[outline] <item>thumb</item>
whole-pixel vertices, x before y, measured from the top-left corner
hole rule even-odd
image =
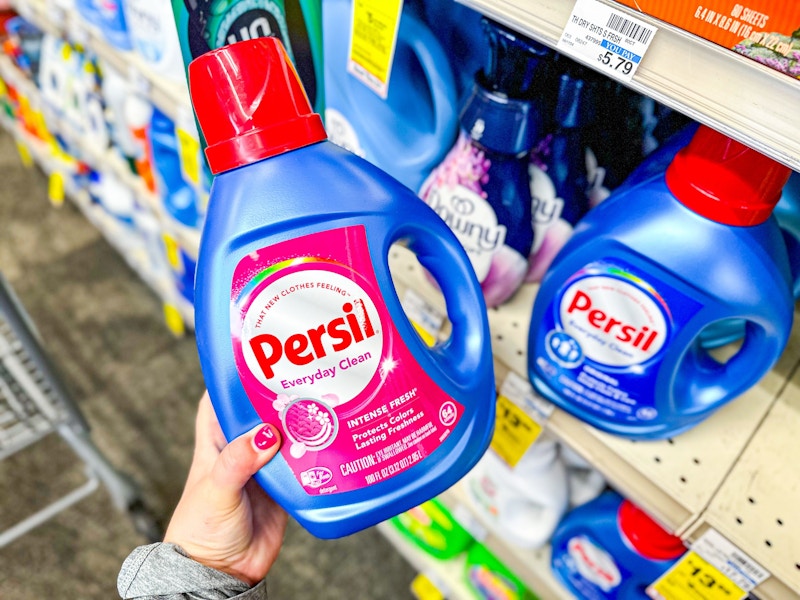
[[[275,427],[269,424],[262,424],[230,442],[220,453],[212,468],[210,476],[211,480],[220,492],[238,495],[251,477],[277,454],[281,444],[281,437]]]

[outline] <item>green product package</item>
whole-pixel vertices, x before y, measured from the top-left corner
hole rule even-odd
[[[465,570],[465,578],[473,597],[479,600],[539,600],[537,596],[525,586],[522,581],[482,544],[476,543],[468,552]]]
[[[472,537],[456,520],[443,504],[435,498],[422,504],[391,519],[391,523],[408,539],[428,553],[438,559],[448,559],[461,553],[471,546],[474,541]]]

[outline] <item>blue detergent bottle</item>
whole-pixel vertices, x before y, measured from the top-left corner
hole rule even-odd
[[[787,250],[792,278],[792,291],[796,301],[800,296],[800,174],[793,171],[774,210],[774,214],[779,225]],[[712,324],[701,332],[701,344],[707,348],[715,348],[739,341],[745,334],[745,323],[739,319],[726,319]]]
[[[572,234],[575,225],[590,209],[588,192],[589,184],[586,155],[587,142],[584,130],[595,118],[593,97],[596,91],[584,77],[585,69],[563,56],[559,56],[556,65],[566,64],[558,78],[556,98],[549,134],[537,145],[529,168],[532,203],[531,209],[534,240],[526,282],[539,282],[553,259]]]
[[[787,250],[792,278],[793,295],[796,301],[800,296],[800,174],[792,172],[773,213],[779,225]],[[658,148],[650,154],[631,174],[616,191],[620,193],[624,190],[633,187],[657,174],[664,172],[679,151],[690,142],[699,125],[695,123],[686,124],[676,132],[671,131],[684,120],[679,118],[664,129],[669,137],[660,139]],[[700,332],[700,343],[705,348],[712,349],[736,342],[745,336],[745,322],[740,319],[725,319],[710,324]]]
[[[195,293],[197,343],[205,381],[225,435],[231,439],[266,421],[283,434],[281,454],[254,476],[264,489],[311,533],[322,538],[339,537],[373,525],[438,495],[468,472],[487,448],[493,427],[495,398],[493,369],[486,308],[466,254],[445,224],[406,187],[364,160],[327,141],[319,114],[313,114],[296,74],[279,40],[263,37],[209,52],[189,65],[190,88],[196,114],[208,144],[206,153],[214,178],[199,254]],[[448,340],[429,349],[405,316],[388,270],[388,254],[392,243],[406,244],[440,284],[453,328]]]
[[[157,108],[153,108],[153,113],[151,118],[149,139],[152,153],[158,191],[168,214],[182,224],[190,228],[198,228],[202,226],[202,215],[199,210],[197,194],[192,186],[184,180],[181,169],[179,151],[174,122],[166,115]]]
[[[457,132],[457,101],[455,83],[447,56],[431,31],[411,10],[405,9],[401,14],[386,99],[382,98],[347,71],[352,25],[353,0],[322,0],[325,86],[325,122],[331,141],[363,157],[394,177],[411,189],[416,191],[434,166],[440,162],[452,144]]]
[[[546,58],[551,53],[548,49],[495,22],[484,18],[483,23],[491,50],[487,64],[477,75],[472,94],[463,108],[460,118],[461,131],[455,144],[440,165],[435,168],[420,189],[419,195],[454,231],[470,257],[488,306],[495,307],[507,301],[522,284],[528,270],[528,258],[534,241],[531,220],[531,197],[528,170],[531,150],[541,134],[541,105],[536,99],[546,79]]]
[[[422,5],[425,21],[436,36],[449,59],[455,80],[458,106],[463,106],[473,89],[476,74],[483,66],[489,51],[488,43],[482,29],[482,17],[481,13],[454,0],[425,0]]]
[[[647,600],[646,588],[668,570],[686,550],[679,537],[671,535],[636,506],[615,492],[610,491],[569,512],[557,529],[552,540],[552,568],[558,580],[574,595],[585,600]]]
[[[788,168],[702,125],[688,145],[677,154],[665,171],[613,195],[583,218],[544,278],[534,305],[529,340],[529,375],[537,390],[557,405],[602,430],[633,438],[665,438],[687,430],[755,384],[773,365],[787,343],[793,316],[789,262],[780,230],[772,212],[790,172]],[[747,322],[744,342],[739,352],[724,364],[714,360],[702,346],[697,335],[708,325],[726,319],[741,319]]]
[[[125,17],[124,11],[123,0],[95,0],[97,25],[101,30],[106,41],[120,50],[127,51],[133,49]]]

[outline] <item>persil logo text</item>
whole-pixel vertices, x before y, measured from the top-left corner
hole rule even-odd
[[[380,313],[364,289],[355,280],[317,266],[307,270],[297,271],[276,279],[258,291],[243,318],[240,340],[242,352],[249,374],[270,390],[278,394],[325,398],[327,403],[337,405],[351,400],[363,390],[374,376],[381,362],[384,340]]]
[[[294,333],[282,340],[275,335],[268,333],[255,336],[249,342],[252,350],[266,378],[271,380],[275,375],[274,366],[283,358],[298,366],[308,365],[313,361],[324,357],[333,352],[340,352],[375,335],[375,331],[369,316],[364,309],[364,302],[360,298],[350,302],[345,302],[341,308],[344,314],[303,332]],[[354,310],[357,306],[363,325]]]
[[[620,585],[622,579],[621,574],[615,562],[607,552],[593,543],[590,539],[581,535],[570,539],[567,544],[567,551],[580,575],[587,580],[596,585],[606,593]]]
[[[578,342],[586,358],[601,364],[620,367],[640,364],[652,358],[663,346],[668,335],[667,324],[663,311],[651,296],[641,288],[624,280],[606,276],[595,276],[581,279],[569,286],[560,299],[559,307],[561,328]]]

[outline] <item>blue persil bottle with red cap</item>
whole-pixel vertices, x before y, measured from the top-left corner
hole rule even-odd
[[[613,195],[579,222],[573,236],[553,261],[535,300],[529,337],[529,374],[536,389],[556,404],[599,429],[632,438],[667,438],[690,428],[750,388],[773,366],[787,342],[794,317],[791,278],[786,248],[773,211],[791,170],[703,125],[665,169]],[[746,322],[746,334],[740,350],[725,363],[716,361],[700,343],[700,331],[715,322],[737,318]]]
[[[189,66],[190,89],[196,116],[208,143],[206,154],[214,179],[199,253],[196,284],[196,337],[203,373],[217,415],[228,440],[263,422],[272,423],[284,436],[280,455],[254,476],[264,489],[311,533],[324,538],[344,536],[394,516],[443,492],[470,470],[487,448],[493,427],[495,395],[486,306],[468,258],[450,229],[406,187],[371,164],[327,141],[321,118],[312,112],[307,97],[279,39],[257,38],[205,53]],[[422,341],[403,312],[387,263],[391,244],[406,245],[440,285],[453,329],[447,340],[430,348]]]
[[[638,507],[615,492],[609,490],[592,501],[573,510],[565,516],[552,538],[552,568],[557,578],[575,597],[585,600],[647,600],[645,589],[668,570],[686,550],[681,539],[665,530]]]

